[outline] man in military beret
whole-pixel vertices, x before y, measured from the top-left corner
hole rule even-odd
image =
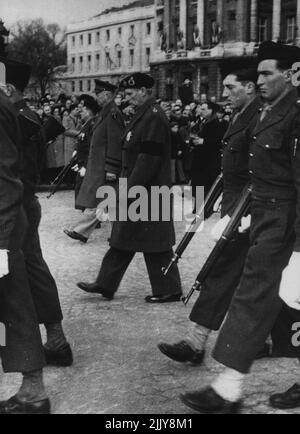
[[[261,96],[265,103],[261,111],[251,137],[249,171],[253,187],[250,239],[250,247],[246,260],[244,271],[225,322],[222,328],[213,353],[215,359],[226,368],[214,381],[211,386],[203,390],[182,395],[182,400],[188,406],[201,412],[226,412],[231,413],[239,411],[241,404],[243,383],[257,355],[271,331],[283,306],[281,297],[292,310],[296,323],[300,320],[299,307],[300,277],[299,273],[300,213],[300,149],[298,145],[300,137],[300,105],[298,101],[297,92],[292,86],[292,65],[300,59],[300,48],[267,42],[259,48],[258,84]],[[294,388],[288,395],[276,396],[271,399],[272,405],[279,407],[294,399],[293,405],[298,404]],[[286,334],[286,342],[292,346],[294,331]]]
[[[6,327],[6,346],[0,349],[0,353],[4,372],[9,373],[19,372],[23,374],[23,383],[18,393],[8,401],[0,402],[0,414],[48,414],[50,410],[50,403],[45,390],[43,380],[43,368],[45,364],[45,356],[42,344],[38,321],[29,283],[25,260],[21,250],[26,232],[26,219],[22,204],[23,187],[20,178],[22,167],[21,161],[22,147],[22,140],[17,109],[8,101],[12,91],[12,86],[7,84],[6,81],[13,81],[21,87],[24,85],[29,74],[29,68],[25,65],[0,58],[2,76],[0,80],[0,148],[1,157],[0,180],[1,199],[0,216],[0,322]]]
[[[63,332],[62,323],[63,318],[56,283],[43,257],[39,236],[39,226],[41,219],[41,206],[35,194],[39,182],[41,169],[45,158],[46,146],[42,136],[42,126],[38,117],[28,106],[23,97],[23,93],[28,84],[31,73],[30,65],[24,65],[14,61],[11,66],[8,60],[7,77],[8,97],[17,110],[21,128],[23,159],[22,181],[24,185],[24,191],[23,206],[27,217],[28,225],[22,249],[25,257],[25,262],[34,303],[36,307],[39,323],[45,325],[47,333],[47,342],[44,348],[47,364],[58,366],[71,366],[73,361],[72,352]],[[16,75],[15,71],[21,68],[23,72]]]
[[[125,221],[117,220],[113,225],[110,243],[111,248],[104,257],[100,272],[94,284],[80,284],[79,287],[87,292],[101,294],[108,299],[112,299],[118,288],[122,279],[136,252],[142,252],[145,258],[152,287],[153,295],[146,296],[146,301],[150,303],[162,303],[179,301],[182,293],[178,269],[174,267],[173,273],[167,278],[163,277],[161,270],[172,258],[172,247],[175,242],[174,226],[172,221],[152,221],[149,217],[147,221]],[[143,186],[150,192],[151,186],[166,186],[171,187],[171,154],[170,129],[168,121],[160,108],[152,97],[152,89],[155,81],[149,75],[138,73],[126,77],[120,84],[120,88],[124,89],[128,102],[137,108],[136,114],[126,129],[123,140],[122,177],[127,179],[129,191],[130,187]]]
[[[223,168],[224,186],[221,210],[221,219],[214,227],[212,233],[214,240],[220,239],[240,199],[243,190],[250,181],[248,164],[249,156],[249,148],[251,132],[256,124],[259,109],[262,105],[262,101],[257,95],[256,87],[257,77],[257,60],[252,58],[242,59],[238,58],[225,60],[221,66],[224,88],[223,96],[234,107],[235,111],[233,118],[223,140]],[[160,343],[158,347],[163,354],[172,359],[179,362],[191,362],[196,365],[202,363],[205,355],[206,344],[211,333],[220,329],[230,305],[233,295],[242,273],[246,256],[249,248],[249,234],[247,230],[243,231],[227,247],[216,264],[205,283],[190,315],[190,319],[193,323],[193,327],[184,340],[174,344]]]
[[[83,220],[71,231],[65,230],[66,235],[73,239],[86,243],[94,230],[103,216],[105,210],[101,208],[101,204],[99,199],[97,199],[97,191],[100,187],[109,183],[113,188],[117,182],[121,169],[121,139],[125,128],[121,112],[114,102],[114,98],[117,87],[111,83],[99,80],[95,80],[95,92],[98,105],[101,109],[100,113],[94,123],[93,129],[91,133],[91,141],[87,165],[86,172],[83,182],[76,200],[76,207],[85,209],[85,214]]]

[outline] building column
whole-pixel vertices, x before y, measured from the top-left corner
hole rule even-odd
[[[297,42],[298,47],[300,44],[300,0],[297,0],[297,36],[296,34],[297,40],[296,38]]]
[[[224,0],[217,0],[217,25],[218,23],[221,28],[223,32],[224,30],[223,22],[224,18]]]
[[[273,0],[273,30],[272,37],[273,41],[276,41],[280,39],[280,35],[281,19],[281,0]]]
[[[247,5],[245,0],[238,0],[237,3],[236,16],[237,30],[237,34],[236,34],[238,43],[239,42],[246,42],[246,30],[247,32],[246,16],[247,12],[246,11],[246,7]]]
[[[166,42],[168,49],[170,46],[170,22],[171,18],[170,13],[170,2],[173,0],[165,0],[164,5],[164,31],[166,34]]]
[[[183,33],[184,48],[186,48],[187,32],[187,0],[180,0],[180,20],[179,27],[180,29]]]
[[[258,20],[258,4],[257,0],[251,0],[251,4],[250,21],[250,36],[251,42],[256,42],[257,40],[257,32]]]
[[[198,0],[197,11],[197,25],[199,29],[199,35],[201,42],[202,45],[204,45],[205,31],[205,0]]]

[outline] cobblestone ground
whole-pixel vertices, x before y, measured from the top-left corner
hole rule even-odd
[[[161,341],[174,342],[185,335],[189,325],[188,318],[190,307],[186,308],[180,303],[155,306],[145,304],[144,297],[151,293],[150,285],[142,255],[136,256],[114,301],[108,302],[97,296],[87,296],[75,287],[78,281],[93,281],[108,246],[107,241],[110,230],[109,224],[96,231],[87,245],[70,240],[61,231],[79,220],[81,214],[73,210],[73,193],[61,192],[49,201],[44,193],[40,194],[43,213],[41,236],[45,256],[58,283],[65,318],[64,327],[74,351],[76,364],[70,369],[46,369],[46,383],[52,400],[54,413],[63,414],[93,413],[106,414],[192,414],[178,399],[180,393],[206,386],[220,369],[208,353],[204,365],[200,368],[174,363],[163,356],[157,349],[157,343]],[[297,361],[283,359],[261,361],[256,363],[246,385],[245,414],[280,414],[268,407],[268,396],[275,391],[284,390],[300,379],[300,368]],[[197,234],[180,267],[185,292],[191,288],[197,272],[208,254],[211,244],[209,236],[211,221],[202,234]],[[0,398],[7,398],[14,394],[21,378],[9,376],[1,377]],[[178,240],[184,231],[184,225],[177,224]],[[213,335],[210,345],[216,340]]]

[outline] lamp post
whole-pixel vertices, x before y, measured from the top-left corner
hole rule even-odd
[[[2,56],[6,56],[6,48],[8,44],[8,41],[10,32],[5,28],[4,23],[0,17],[0,55]]]

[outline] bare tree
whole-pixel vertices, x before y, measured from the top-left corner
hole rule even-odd
[[[53,24],[45,25],[42,19],[32,20],[34,21],[25,22],[21,21],[16,24],[15,29],[12,30],[12,40],[8,48],[9,57],[32,65],[32,87],[36,88],[41,96],[45,95],[51,84],[56,81],[58,72],[60,67],[66,64],[67,60],[65,36],[57,24]]]

